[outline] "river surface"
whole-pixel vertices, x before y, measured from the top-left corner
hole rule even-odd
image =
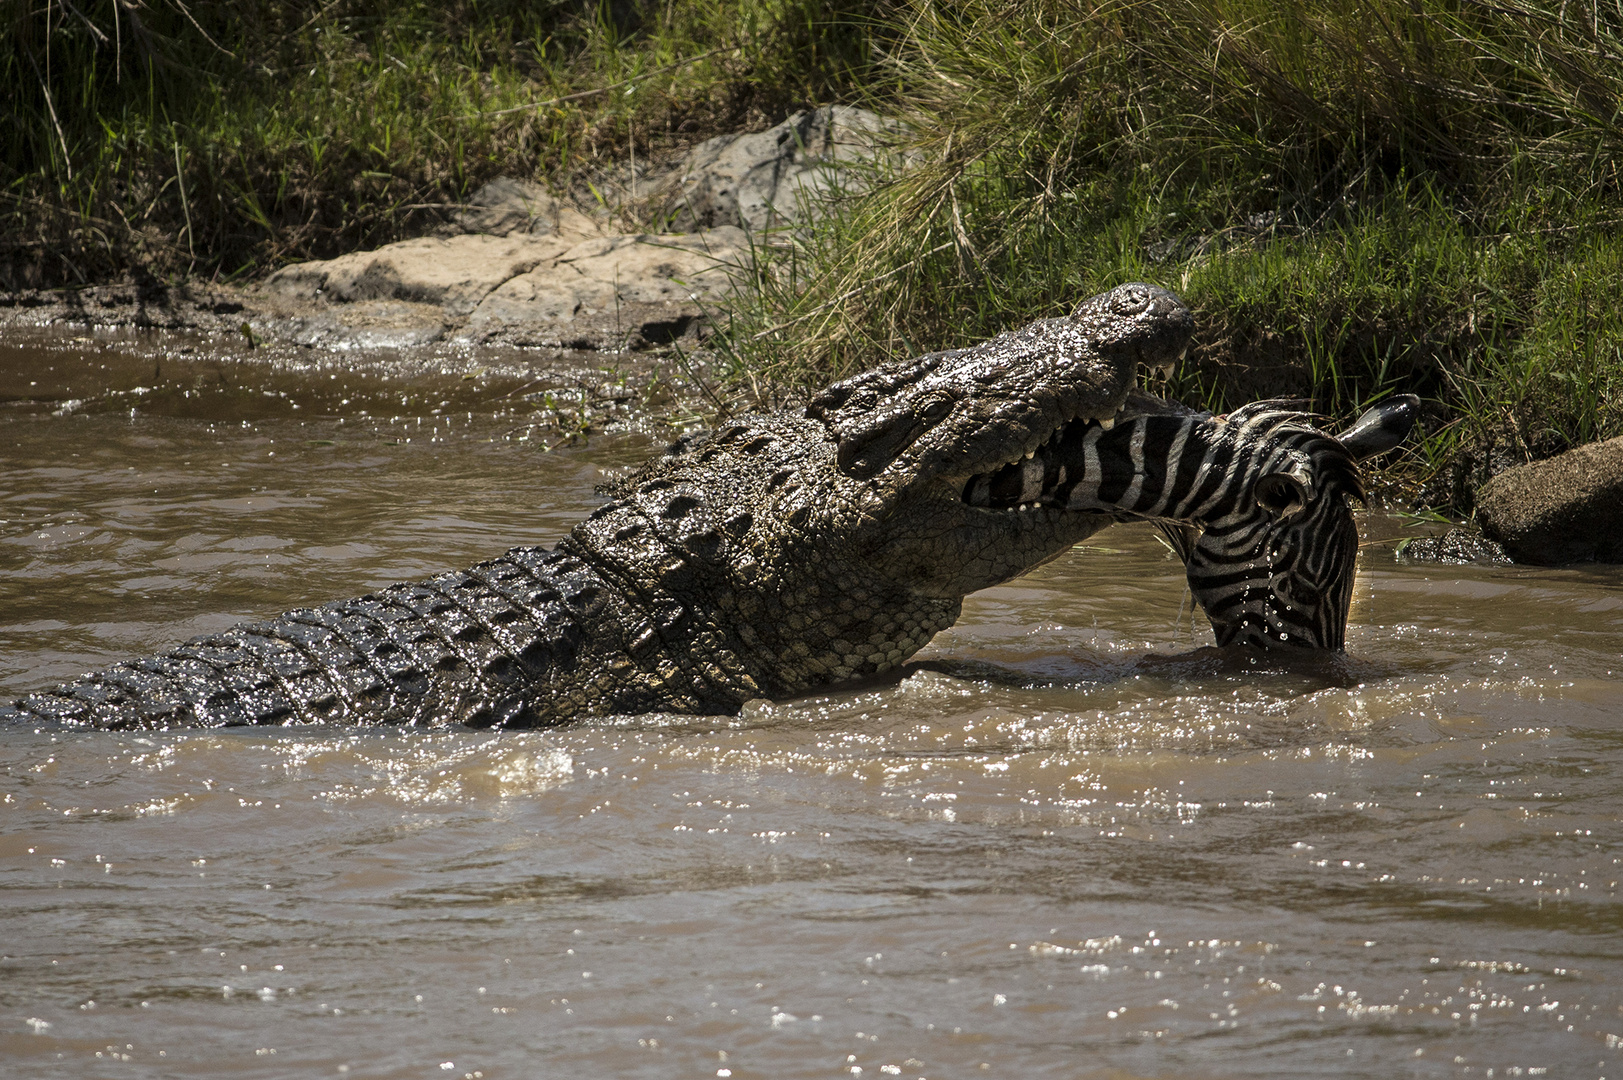
[[[1257,664],[1215,654],[1203,617],[1191,617],[1179,567],[1145,528],[1118,527],[1026,578],[969,598],[963,619],[895,680],[747,709],[734,720],[643,716],[520,733],[311,729],[152,733],[0,732],[0,1077],[757,1078],[1623,1077],[1623,570],[1407,566],[1391,554],[1401,521],[1370,515],[1345,659]],[[1,348],[0,533],[0,698],[247,619],[465,565],[516,544],[552,544],[597,502],[593,484],[659,448],[659,432],[614,431],[550,450],[515,410],[524,381],[464,366],[388,376],[230,361],[217,381],[165,340],[50,341]],[[171,366],[143,387],[132,373],[155,359]],[[119,383],[110,396],[69,383]]]

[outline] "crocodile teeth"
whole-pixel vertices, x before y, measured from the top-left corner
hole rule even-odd
[[[1099,419],[1098,424],[1102,430],[1107,431],[1111,430],[1115,425],[1115,417]]]

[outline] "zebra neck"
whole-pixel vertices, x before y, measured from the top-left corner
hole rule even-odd
[[[1197,522],[1220,518],[1232,512],[1247,463],[1242,432],[1210,418],[1190,416],[1143,416],[1119,423],[1108,431],[1093,424],[1076,439],[1065,439],[1060,448],[1060,464],[1066,472],[1066,482],[1056,494],[1067,508],[1075,510],[1102,510],[1142,517]]]

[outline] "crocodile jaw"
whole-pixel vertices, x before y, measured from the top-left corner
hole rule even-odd
[[[811,400],[805,416],[823,423],[836,447],[839,470],[855,480],[872,480],[890,492],[994,470],[1034,452],[1058,430],[1077,420],[1110,421],[1124,405],[1141,367],[1164,372],[1186,351],[1193,332],[1193,316],[1173,293],[1136,282],[1083,301],[1070,316],[1042,320],[978,346],[894,362],[830,386]]]
[[[1078,440],[1089,430],[1096,427],[1108,432],[1119,422],[1145,415],[1174,415],[1194,412],[1185,407],[1139,391],[1132,391],[1119,410],[1107,416],[1081,416],[1057,427],[1044,439],[1022,455],[973,474],[947,478],[967,506],[993,514],[1025,514],[1058,512],[1066,510],[1058,498],[1058,489],[1078,477],[1067,474],[1064,464],[1054,465],[1054,458],[1061,457],[1060,444],[1068,439]]]

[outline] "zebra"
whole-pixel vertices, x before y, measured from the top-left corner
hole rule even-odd
[[[969,479],[963,496],[970,505],[1002,510],[1038,506],[1107,512],[1118,520],[1152,521],[1183,562],[1190,590],[1211,621],[1217,644],[1343,650],[1359,538],[1349,503],[1366,499],[1358,463],[1397,446],[1414,426],[1420,399],[1400,394],[1369,410],[1337,438],[1314,427],[1298,401],[1278,399],[1250,403],[1224,416],[1169,410],[1167,403],[1139,395],[1116,421],[1069,425],[1027,459]]]

